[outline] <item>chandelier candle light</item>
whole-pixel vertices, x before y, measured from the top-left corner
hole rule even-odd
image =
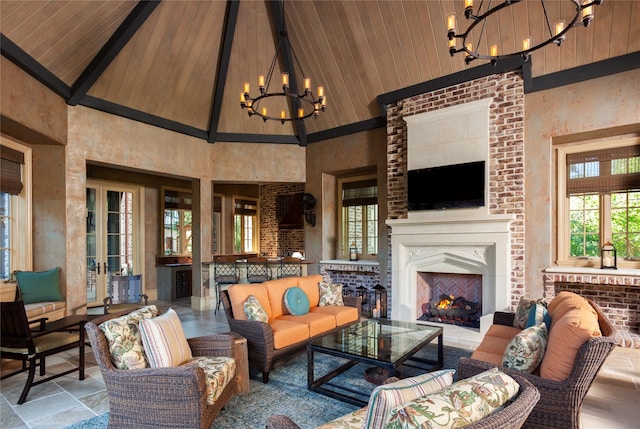
[[[497,12],[521,2],[523,0],[506,0],[491,7],[491,1],[480,0],[478,10],[474,12],[474,0],[464,0],[464,17],[471,22],[464,33],[458,33],[455,13],[448,15],[446,20],[449,52],[452,57],[459,52],[464,52],[466,65],[476,59],[490,60],[493,65],[500,59],[520,56],[527,60],[532,52],[552,43],[560,46],[565,39],[567,31],[576,26],[588,27],[594,19],[594,5],[600,5],[604,0],[562,0],[571,3],[575,6],[575,16],[572,11],[565,19],[557,20],[552,28],[549,19],[547,7],[544,0],[533,2],[526,2],[528,8],[542,14],[548,33],[540,43],[536,43],[530,36],[523,38],[521,47],[522,49],[507,53],[501,53],[502,48],[507,52],[509,47],[502,47],[492,41],[487,40],[487,43],[482,43],[484,31],[491,17],[491,24],[497,25]],[[477,36],[475,46],[472,37],[474,28]],[[481,46],[488,45],[488,50],[481,51]],[[498,34],[498,28],[493,33]],[[460,48],[457,47],[460,40]],[[551,0],[546,0],[547,4]],[[485,2],[487,6],[483,8]]]
[[[317,86],[317,98],[314,97],[311,87],[311,79],[305,75],[289,40],[286,30],[280,32],[281,37],[278,44],[270,67],[266,76],[260,75],[258,79],[259,95],[251,98],[250,91],[250,84],[245,82],[240,98],[241,109],[247,109],[249,117],[256,115],[260,117],[265,121],[270,120],[278,120],[283,124],[288,121],[303,120],[312,116],[316,119],[320,111],[325,112],[327,108],[327,99],[325,95],[323,86]],[[300,72],[300,76],[304,76],[304,90],[302,94],[292,91],[290,87],[290,77],[295,80],[295,75],[290,76],[288,72],[281,72],[282,92],[269,92],[269,88],[276,63],[281,49],[286,49],[285,45],[289,45],[287,52],[291,54]],[[269,98],[279,98],[284,101],[278,116],[271,116],[265,106],[260,106],[261,102]],[[286,100],[293,102],[291,110],[296,112],[295,116],[288,114],[289,109]]]

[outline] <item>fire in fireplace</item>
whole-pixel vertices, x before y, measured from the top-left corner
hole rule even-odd
[[[417,320],[454,324],[469,327],[480,328],[480,313],[481,306],[479,303],[467,300],[465,297],[454,297],[453,295],[441,294],[438,299],[423,304],[422,307],[423,314]]]

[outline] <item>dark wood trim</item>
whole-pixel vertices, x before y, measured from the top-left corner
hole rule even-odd
[[[149,1],[143,1],[139,2],[101,49],[88,66],[83,71],[71,87],[70,96],[66,102],[70,105],[77,105],[79,101],[93,85],[135,34],[159,4],[161,0]]]
[[[52,91],[67,101],[70,93],[70,89],[66,84],[19,47],[3,34],[0,33],[0,54],[11,61],[25,72],[47,87]]]
[[[284,8],[282,0],[273,1],[266,1],[271,21],[273,24],[274,38],[274,49],[276,49],[279,41],[281,32],[286,31],[283,14],[284,14]],[[294,64],[292,60],[293,55],[289,44],[284,43],[280,51],[281,55],[280,60],[281,71],[289,70],[289,91],[299,94]],[[307,138],[306,127],[303,120],[292,121],[294,132],[298,137],[300,146],[307,146]],[[297,112],[301,105],[300,99],[296,98],[287,97],[289,104],[289,114],[292,118],[297,116]]]
[[[383,116],[386,116],[386,106],[403,99],[433,91],[439,89],[471,81],[472,80],[496,74],[504,73],[520,69],[522,68],[524,62],[523,58],[513,58],[499,61],[494,65],[488,63],[459,72],[397,90],[382,94],[377,97],[377,101]]]
[[[221,52],[218,61],[215,79],[209,128],[207,141],[211,144],[215,142],[221,111],[222,103],[227,76],[231,51],[237,20],[239,5],[239,1],[228,0],[226,6],[220,52]]]
[[[217,133],[217,141],[220,142],[249,143],[263,143],[286,144],[295,144],[299,145],[300,143],[296,136],[292,135],[279,135],[257,134],[222,133]]]
[[[387,123],[385,117],[377,117],[366,120],[314,133],[310,134],[308,137],[308,142],[309,144],[331,139],[366,131],[386,127]]]
[[[203,130],[141,111],[87,95],[80,100],[79,104],[88,107],[105,112],[150,125],[187,135],[206,140],[208,132]]]
[[[623,72],[640,68],[640,51],[589,64],[574,68],[533,78],[530,91],[524,92],[535,92],[559,87]]]

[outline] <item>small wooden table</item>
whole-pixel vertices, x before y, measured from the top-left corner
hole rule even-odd
[[[235,340],[233,355],[236,361],[236,394],[247,393],[250,391],[250,382],[248,358],[247,339],[235,333],[230,334],[234,336]]]

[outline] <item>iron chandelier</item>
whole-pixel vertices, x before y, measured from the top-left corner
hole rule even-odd
[[[261,117],[264,121],[271,120],[277,120],[283,124],[288,121],[303,120],[312,117],[317,118],[320,111],[324,112],[327,108],[327,99],[325,95],[323,86],[317,86],[317,98],[314,97],[311,87],[311,79],[305,74],[291,45],[284,23],[284,7],[283,10],[283,30],[280,34],[280,39],[266,77],[262,74],[258,78],[259,95],[251,98],[250,91],[250,84],[246,81],[240,96],[240,102],[242,109],[247,109],[249,117],[255,115]],[[297,66],[300,73],[296,75],[295,70],[291,70],[292,75],[285,71],[281,73],[282,92],[268,92],[276,63],[282,50],[294,59],[290,63]],[[270,98],[282,98],[285,108],[281,108],[279,117],[270,115],[267,108],[260,103]],[[296,93],[295,76],[304,76],[304,89],[302,94]],[[296,116],[288,114],[288,110],[296,110]],[[287,101],[291,102],[292,109],[287,109]],[[290,77],[292,85],[290,87]]]
[[[466,64],[476,59],[490,60],[494,65],[498,60],[520,56],[527,60],[532,52],[552,43],[560,46],[565,39],[567,31],[576,26],[588,27],[593,20],[594,16],[593,6],[602,4],[603,0],[565,0],[573,3],[571,14],[567,14],[567,19],[561,19],[555,22],[552,29],[550,22],[547,5],[544,0],[539,0],[539,6],[535,6],[538,2],[531,1],[527,2],[529,7],[538,7],[537,12],[543,14],[546,27],[548,33],[540,43],[536,44],[530,35],[522,40],[522,50],[506,53],[501,53],[500,48],[496,41],[487,40],[488,50],[482,51],[480,47],[485,28],[489,19],[495,19],[499,11],[521,2],[523,0],[506,0],[492,7],[492,0],[481,0],[477,11],[474,11],[474,0],[464,0],[464,17],[471,22],[464,33],[458,33],[455,12],[447,16],[447,34],[449,41],[449,52],[452,57],[457,53],[464,52]],[[473,30],[479,31],[475,47],[472,38]],[[572,13],[575,7],[575,15]]]

